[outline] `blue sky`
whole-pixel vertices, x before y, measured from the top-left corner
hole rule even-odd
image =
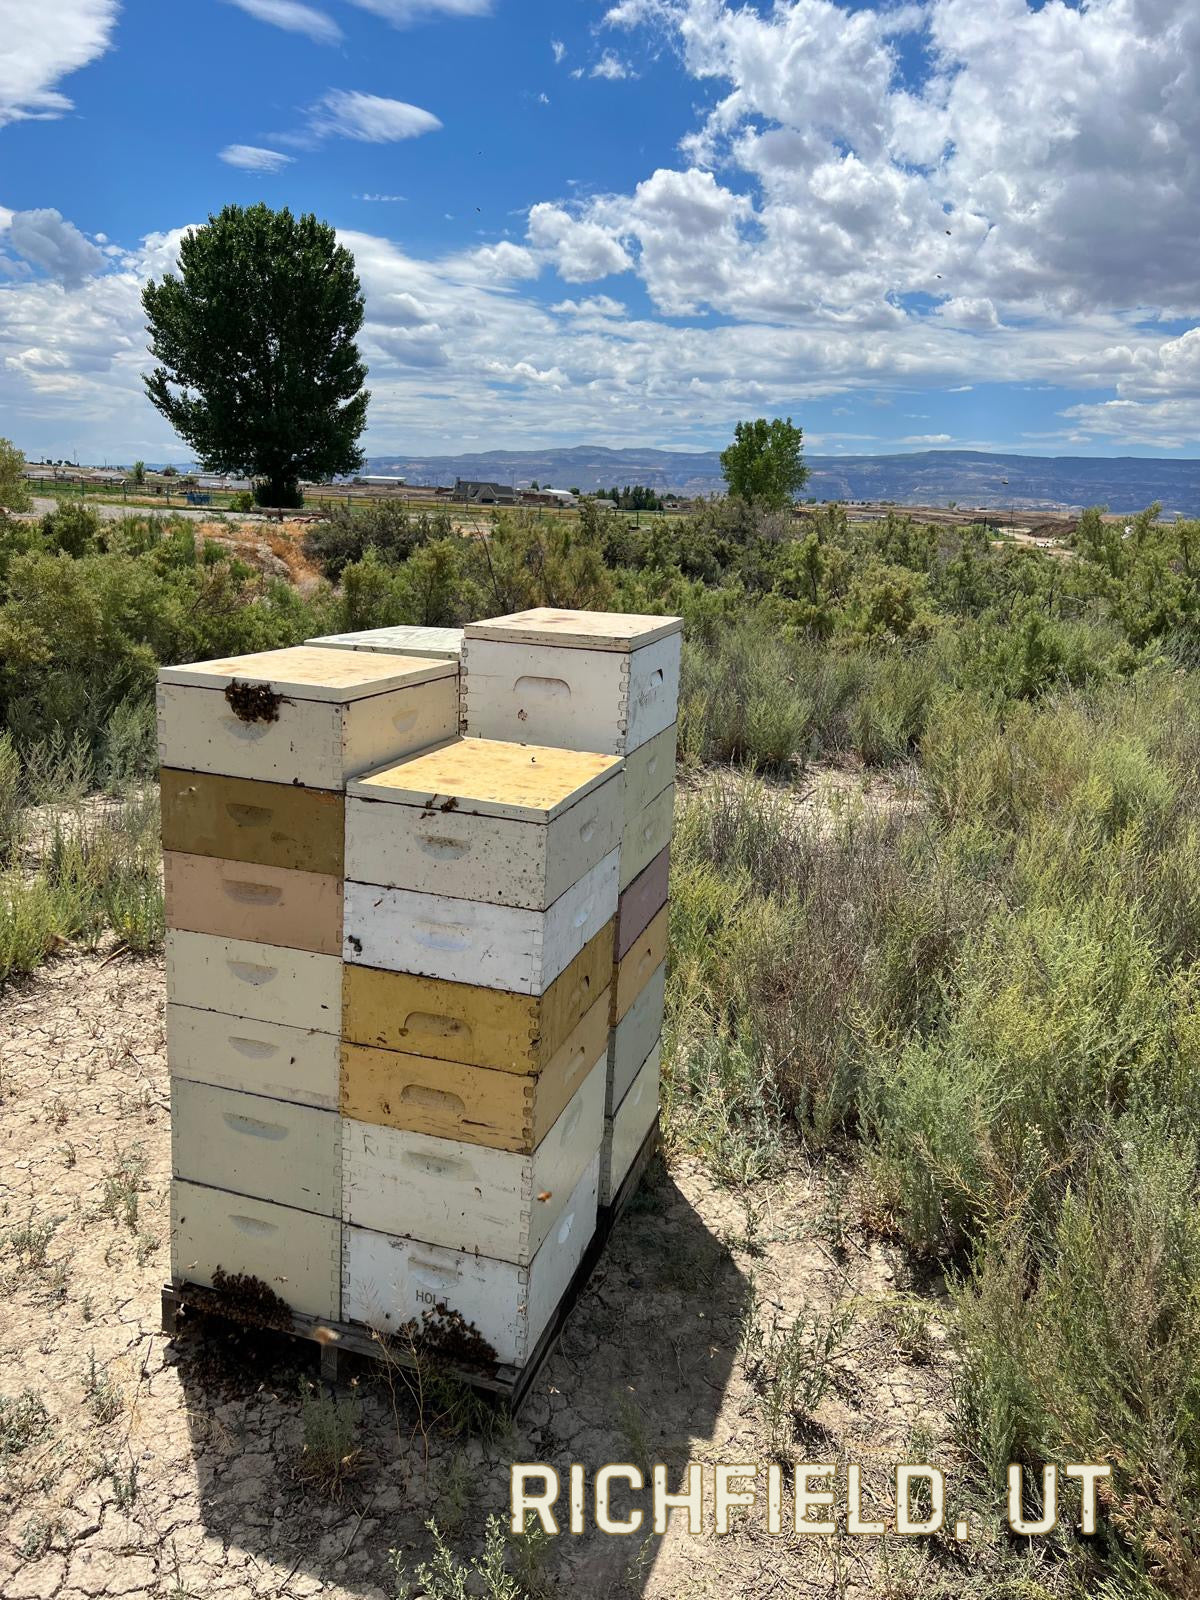
[[[1200,212],[1200,11],[1191,0],[925,0],[909,4],[792,0],[740,7],[713,0],[35,0],[0,0],[0,429],[30,452],[117,459],[187,455],[140,393],[146,346],[138,299],[145,279],[171,269],[182,231],[225,203],[264,200],[327,217],[356,255],[368,303],[362,341],[373,395],[366,445],[375,454],[571,444],[723,446],[739,416],[791,413],[822,454],[965,447],[1047,454],[1200,454],[1200,276],[1193,265]]]

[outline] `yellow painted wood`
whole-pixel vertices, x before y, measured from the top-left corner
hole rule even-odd
[[[351,792],[368,799],[389,800],[468,811],[479,807],[531,821],[549,822],[622,767],[621,758],[560,748],[463,737],[355,781]]]
[[[608,1028],[608,992],[597,1000],[537,1077],[343,1042],[341,1053],[341,1115],[358,1121],[412,1131],[513,1152],[533,1153],[563,1110],[594,1063],[605,1054]]]
[[[531,1076],[542,1072],[591,1006],[607,989],[611,976],[614,922],[607,922],[541,995],[528,995],[346,963],[343,973],[343,1036],[350,1042]]]
[[[232,682],[266,683],[274,693],[302,700],[317,700],[345,703],[403,686],[410,686],[457,674],[454,663],[387,654],[342,651],[310,646],[299,646],[159,669],[160,684],[222,689]]]
[[[654,917],[620,962],[616,965],[611,993],[610,1025],[614,1027],[623,1019],[656,970],[666,959],[668,940],[668,909],[665,905]]]
[[[248,779],[164,768],[161,773],[162,837],[163,849],[342,877],[344,855],[344,797],[340,793]]]

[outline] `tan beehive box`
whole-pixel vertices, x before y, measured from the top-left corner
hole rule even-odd
[[[168,927],[178,930],[261,942],[266,945],[296,948],[334,957],[342,950],[343,882],[341,877],[170,851],[164,853],[165,914]]]
[[[463,634],[461,629],[429,627],[410,625],[396,626],[328,636],[306,640],[307,645],[319,647],[392,654],[457,662],[461,653]]]
[[[619,758],[534,745],[463,738],[350,782],[346,806],[346,876],[354,881],[499,905],[545,911],[621,843],[623,824],[623,764]]]
[[[609,1022],[609,991],[604,991],[537,1076],[348,1043],[341,1045],[341,1108],[343,1115],[358,1120],[513,1151],[532,1152],[541,1142],[594,1063],[606,1053]]]
[[[470,624],[465,628],[462,660],[464,731],[470,736],[506,740],[529,740],[552,746],[627,755],[675,724],[678,700],[682,619],[542,608]]]
[[[524,1075],[535,1075],[543,1072],[589,1010],[608,989],[612,970],[613,926],[609,922],[594,936],[544,993],[539,995],[515,993],[349,964],[344,967],[343,1032],[349,1042]]]
[[[341,792],[348,778],[455,735],[458,722],[457,666],[454,662],[303,646],[238,657],[160,669],[158,694],[159,752],[161,766]]]

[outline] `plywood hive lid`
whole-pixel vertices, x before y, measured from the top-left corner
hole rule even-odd
[[[216,660],[161,668],[158,681],[163,684],[224,690],[234,683],[266,686],[272,693],[299,700],[343,703],[457,674],[455,662],[376,653],[328,649],[306,645]]]
[[[348,783],[348,793],[361,798],[419,806],[425,809],[486,815],[547,824],[624,768],[623,758],[542,746],[460,737]]]
[[[465,638],[515,643],[543,644],[619,652],[629,652],[681,631],[682,618],[537,607],[526,611],[468,624],[464,630]]]
[[[393,653],[410,656],[448,660],[457,659],[461,653],[463,632],[459,629],[399,625],[394,627],[339,634],[306,640],[308,646],[360,651]]]

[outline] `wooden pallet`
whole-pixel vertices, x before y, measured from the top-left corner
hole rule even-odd
[[[657,1120],[650,1130],[613,1202],[599,1212],[596,1232],[555,1313],[526,1364],[519,1369],[503,1363],[483,1368],[449,1362],[443,1370],[515,1416],[547,1359],[600,1258],[616,1224],[642,1180],[660,1142]],[[292,1312],[291,1327],[271,1330],[316,1343],[319,1348],[321,1377],[331,1382],[337,1381],[343,1356],[354,1356],[379,1361],[385,1358],[379,1341],[366,1326]],[[174,1338],[189,1310],[223,1317],[232,1322],[242,1321],[235,1309],[222,1310],[215,1290],[180,1281],[165,1285],[162,1290],[162,1332]],[[389,1346],[386,1359],[415,1370],[418,1361],[410,1354]]]

